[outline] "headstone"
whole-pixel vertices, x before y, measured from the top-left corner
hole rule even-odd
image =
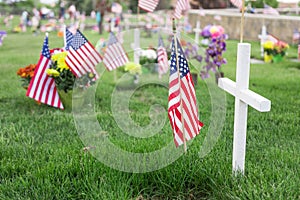
[[[262,27],[262,31],[260,35],[258,36],[260,40],[261,50],[261,55],[263,58],[264,54],[264,48],[263,46],[265,42],[266,42],[268,37],[266,27],[264,24]]]
[[[196,44],[199,44],[199,36],[202,30],[201,31],[200,25],[200,21],[197,21],[196,26],[197,27],[192,30],[195,32],[195,40]]]
[[[244,173],[244,169],[246,148],[246,140],[247,120],[248,104],[252,107],[261,112],[266,112],[270,111],[271,107],[271,101],[259,95],[248,89],[249,85],[250,59],[250,53],[251,45],[247,43],[239,43],[238,46],[237,58],[236,75],[236,83],[227,78],[222,78],[218,79],[218,86],[224,90],[235,96],[234,126],[233,152],[233,158],[232,163],[234,175],[238,172]]]

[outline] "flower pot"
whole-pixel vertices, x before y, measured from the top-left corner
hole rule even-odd
[[[283,60],[283,56],[282,56],[278,54],[279,55],[274,55],[272,59],[274,63],[278,63],[282,61]]]
[[[216,73],[215,75],[216,81],[217,86],[218,84],[218,80],[219,78],[223,78],[224,76],[224,72],[218,72],[220,73]]]
[[[196,73],[191,73],[192,78],[194,85],[197,85],[198,81],[198,74]]]
[[[271,63],[272,61],[272,57],[274,56],[267,54],[265,51],[264,56],[264,62],[267,63]]]
[[[84,96],[82,95],[73,95],[73,91],[70,91],[66,92],[63,90],[58,90],[59,95],[62,102],[65,110],[72,110],[73,106],[82,106],[84,102]]]

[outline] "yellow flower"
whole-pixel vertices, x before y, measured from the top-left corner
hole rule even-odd
[[[55,77],[59,76],[60,74],[57,70],[53,69],[46,69],[46,71],[47,75]]]
[[[140,74],[142,73],[141,66],[140,64],[137,64],[133,62],[129,62],[125,64],[125,71],[129,71],[129,73],[134,74]]]
[[[90,79],[91,77],[91,79],[95,77],[95,73],[94,75],[91,71],[88,75]]]
[[[57,68],[60,70],[58,71],[62,71],[64,69],[69,70],[69,68],[65,61],[65,57],[67,56],[67,52],[62,52],[52,55],[51,59],[54,63],[56,60],[57,64]]]
[[[274,42],[270,41],[266,41],[263,46],[265,50],[266,49],[273,49],[274,47]]]

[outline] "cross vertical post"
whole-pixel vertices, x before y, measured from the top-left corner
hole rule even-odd
[[[233,172],[235,175],[238,171],[244,174],[245,165],[246,143],[247,120],[248,108],[248,104],[252,107],[261,112],[266,112],[270,111],[271,107],[271,101],[259,95],[248,89],[249,85],[250,59],[251,45],[246,43],[239,43],[238,46],[237,58],[236,75],[236,83],[227,78],[220,78],[218,81],[218,86],[224,90],[235,96],[234,127],[233,150],[233,157],[232,162]]]
[[[139,64],[140,48],[140,33],[139,28],[135,28],[134,31],[134,63]]]
[[[199,33],[201,32],[200,25],[200,21],[198,20],[196,24],[196,28],[192,30],[195,32],[195,40],[196,44],[199,44]]]
[[[246,133],[247,121],[248,105],[242,101],[236,95],[235,100],[234,128],[233,151],[233,159],[232,164],[234,172],[235,171],[239,170],[243,172],[244,168],[246,148]],[[249,85],[250,58],[250,54],[251,48],[250,44],[239,44],[238,47],[237,59],[236,80],[236,86],[237,90],[241,90],[248,89]]]
[[[260,40],[261,50],[261,55],[263,58],[264,54],[264,49],[263,45],[267,40],[267,32],[266,27],[264,24],[262,27],[262,31],[260,35],[258,36]]]

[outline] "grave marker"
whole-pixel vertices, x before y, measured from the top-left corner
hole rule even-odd
[[[139,28],[135,28],[134,31],[134,42],[135,43],[131,44],[132,49],[133,47],[134,53],[134,63],[135,63],[139,64],[140,48],[140,32]]]
[[[195,32],[195,40],[196,44],[199,44],[199,36],[202,30],[201,31],[200,25],[200,21],[197,21],[196,26],[197,27],[192,30]]]
[[[263,45],[267,40],[268,37],[266,27],[264,24],[262,27],[262,31],[260,35],[258,36],[260,40],[261,50],[261,55],[263,58],[264,54],[264,49]]]
[[[247,43],[239,43],[238,46],[237,58],[236,75],[236,83],[227,78],[222,78],[218,79],[218,86],[229,93],[235,96],[234,127],[233,152],[233,157],[232,164],[234,173],[240,172],[244,174],[245,157],[246,149],[246,138],[247,120],[248,104],[252,107],[261,112],[266,112],[270,111],[271,107],[271,101],[259,95],[248,89],[249,85],[250,59],[250,53],[251,45]]]

